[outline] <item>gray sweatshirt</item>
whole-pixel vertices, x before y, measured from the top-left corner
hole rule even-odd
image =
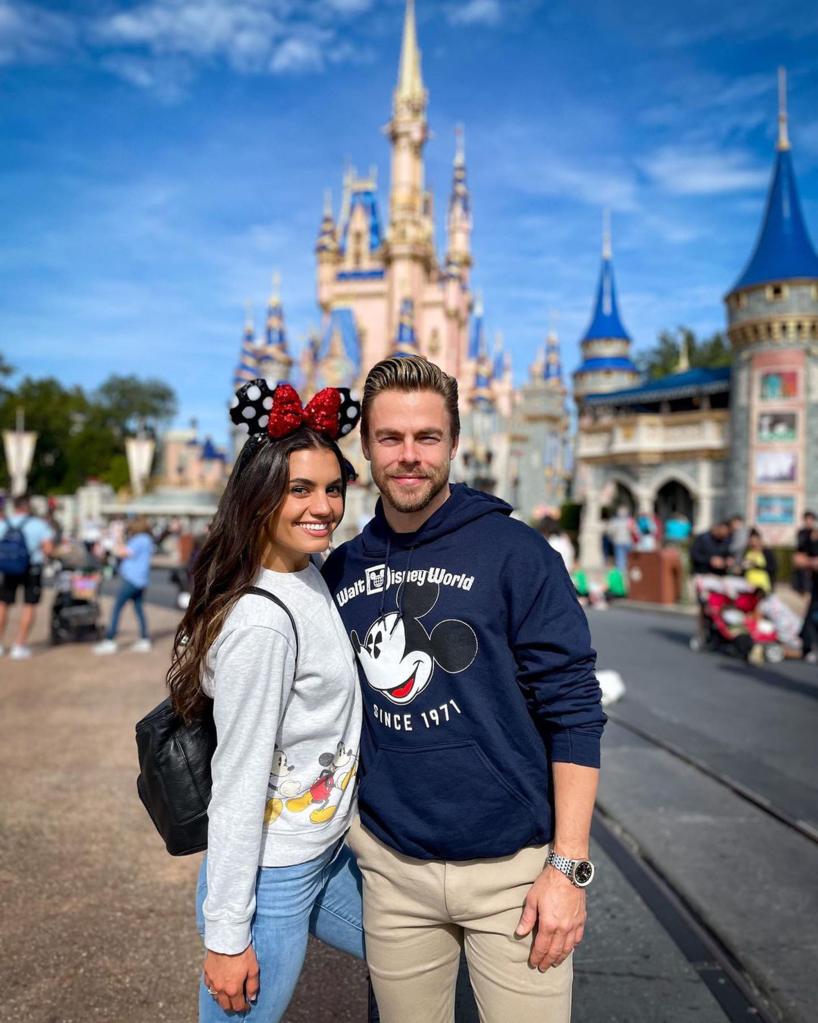
[[[341,837],[349,825],[353,808],[361,723],[361,701],[354,655],[336,607],[319,572],[313,565],[294,574],[262,570],[254,584],[273,593],[289,607],[297,625],[298,659],[292,625],[285,612],[270,600],[250,593],[240,598],[209,651],[202,686],[213,699],[218,744],[212,762],[212,794],[208,812],[207,895],[204,906],[206,948],[235,955],[250,943],[250,925],[255,909],[255,885],[258,866],[285,866],[313,860]]]

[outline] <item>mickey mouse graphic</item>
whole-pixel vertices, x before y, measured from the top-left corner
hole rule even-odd
[[[437,664],[448,674],[460,673],[470,666],[477,654],[478,642],[473,630],[467,623],[449,618],[437,624],[428,632],[420,620],[434,608],[439,596],[439,583],[402,583],[397,592],[397,610],[382,614],[369,628],[362,643],[354,629],[351,634],[352,643],[369,684],[395,704],[404,705],[412,701],[428,686]]]
[[[356,772],[357,758],[353,749],[339,741],[335,753],[322,753],[319,757],[319,763],[323,769],[314,783],[304,792],[296,798],[288,799],[286,806],[290,812],[300,812],[315,803],[321,804],[310,815],[310,821],[314,824],[326,823],[334,817],[339,802]],[[341,796],[333,804],[332,799],[335,789],[340,790]],[[344,768],[348,769],[340,780],[335,779]]]
[[[290,777],[294,767],[288,763],[288,758],[285,751],[276,746],[268,786],[267,799],[265,807],[264,820],[264,825],[271,825],[280,815],[284,806],[283,800],[300,792],[302,788],[302,783]]]

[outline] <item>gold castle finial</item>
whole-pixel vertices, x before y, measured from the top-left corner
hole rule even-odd
[[[332,190],[328,187],[324,192],[324,199],[323,216],[326,218],[332,219],[333,214],[332,201]]]
[[[397,88],[395,96],[396,101],[402,100],[411,102],[423,101],[425,97],[421,71],[421,56],[417,41],[414,0],[407,0],[404,23]]]
[[[790,149],[790,145],[788,134],[787,93],[787,75],[786,68],[779,66],[778,73],[779,111],[778,116],[778,136],[777,147],[778,151],[785,151]]]
[[[245,302],[245,330],[253,330],[254,328],[253,308],[251,300],[247,299]]]
[[[688,371],[690,369],[689,346],[687,336],[683,337],[680,345],[679,360],[676,368],[676,372],[680,373]]]
[[[602,259],[610,260],[612,256],[611,229],[611,212],[609,207],[603,208],[603,228]]]
[[[465,130],[462,122],[455,125],[455,131],[456,148],[455,157],[455,164],[462,166],[465,162]]]
[[[269,304],[278,304],[281,299],[280,291],[281,281],[281,274],[277,270],[272,273],[272,281],[271,292],[269,300]]]

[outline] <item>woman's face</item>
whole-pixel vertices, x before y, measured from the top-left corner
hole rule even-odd
[[[298,567],[305,567],[309,555],[326,551],[334,530],[343,517],[344,507],[340,466],[332,451],[322,448],[293,451],[289,457],[289,480],[283,500],[271,518],[268,527],[269,549],[265,559],[266,566],[281,570],[292,570]]]

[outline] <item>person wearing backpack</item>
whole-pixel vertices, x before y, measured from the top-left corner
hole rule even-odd
[[[186,722],[201,717],[211,699],[217,742],[211,763],[212,789],[208,812],[207,853],[201,868],[197,894],[197,923],[206,951],[199,993],[199,1023],[224,1023],[247,1011],[256,1023],[278,1023],[298,984],[309,934],[363,959],[360,876],[344,841],[354,813],[362,708],[354,654],[334,602],[312,558],[326,550],[343,515],[348,471],[335,441],[354,427],[360,407],[343,391],[327,387],[303,409],[294,388],[281,384],[273,393],[261,379],[240,387],[230,415],[251,433],[238,458],[192,572],[191,600],[177,631],[168,681],[173,707]]]
[[[15,603],[18,589],[23,589],[23,607],[15,641],[10,650],[11,659],[20,660],[31,657],[29,639],[42,593],[42,573],[46,559],[53,551],[53,531],[45,520],[31,513],[31,504],[28,496],[20,496],[13,500],[13,513],[0,522],[0,572],[2,579],[0,586],[0,657],[6,652],[3,643],[10,606]]]

